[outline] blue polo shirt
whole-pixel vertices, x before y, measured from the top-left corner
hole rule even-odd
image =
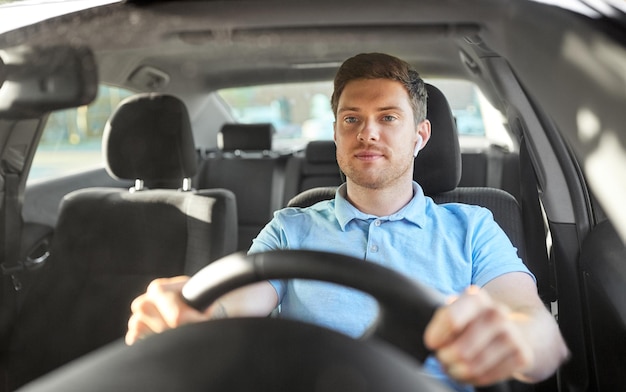
[[[511,272],[530,273],[518,256],[508,237],[496,223],[490,211],[481,207],[457,203],[437,204],[429,197],[425,197],[420,186],[413,182],[414,196],[408,204],[394,214],[380,217],[363,213],[346,200],[345,184],[338,189],[334,199],[320,202],[308,208],[286,208],[275,212],[274,217],[255,239],[248,253],[280,249],[316,250],[344,254],[369,262],[376,263],[404,274],[447,295],[459,294],[470,285],[482,286],[498,276]],[[270,281],[277,291],[281,305],[281,316],[309,322],[330,328],[354,337],[361,336],[372,323],[377,315],[377,304],[371,297],[356,290],[329,283],[302,280]],[[440,373],[434,361],[427,361],[426,367],[434,373]]]

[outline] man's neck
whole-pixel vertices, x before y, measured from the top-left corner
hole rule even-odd
[[[413,196],[413,190],[412,181],[406,181],[387,187],[380,189],[373,189],[360,186],[352,182],[348,178],[346,186],[346,195],[348,201],[363,213],[379,216],[386,216],[394,214],[410,202]]]

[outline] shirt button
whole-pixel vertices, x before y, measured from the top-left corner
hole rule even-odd
[[[372,245],[370,248],[371,251],[375,253],[376,252],[378,252],[378,246],[376,245]]]
[[[374,224],[376,225],[374,226],[379,226],[381,225],[381,221],[379,220],[375,220]]]

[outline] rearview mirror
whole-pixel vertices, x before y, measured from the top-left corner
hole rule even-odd
[[[42,47],[18,47],[0,50],[0,117],[21,118],[35,117],[50,111],[84,105],[89,103],[96,97],[98,85],[96,64],[92,51],[85,46],[75,47],[67,45]]]

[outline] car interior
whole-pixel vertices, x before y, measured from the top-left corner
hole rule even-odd
[[[393,390],[416,384],[426,391],[442,388],[411,372],[424,353],[414,354],[390,327],[356,342],[301,323],[282,323],[280,319],[230,320],[185,327],[130,349],[123,344],[132,301],[157,277],[196,274],[206,266],[231,260],[234,274],[210,282],[222,290],[278,273],[330,279],[313,266],[335,261],[343,283],[368,290],[385,306],[388,295],[402,302],[428,295],[391,277],[385,286],[383,270],[364,271],[362,281],[334,255],[278,254],[259,259],[244,256],[255,237],[280,207],[302,208],[333,197],[345,178],[337,165],[332,135],[304,137],[304,122],[286,124],[288,118],[302,117],[314,131],[317,123],[329,127],[327,116],[311,119],[312,105],[302,114],[290,102],[300,97],[287,86],[313,100],[309,83],[330,83],[341,61],[360,52],[388,52],[413,64],[427,83],[432,138],[416,158],[414,178],[437,203],[468,203],[489,209],[536,278],[539,295],[557,321],[572,355],[551,378],[535,385],[510,382],[492,387],[501,391],[615,391],[626,388],[626,252],[620,206],[617,186],[622,168],[594,167],[608,144],[626,146],[623,130],[626,91],[616,69],[626,63],[623,46],[624,25],[586,10],[600,12],[585,1],[572,1],[581,8],[530,1],[394,1],[387,5],[372,1],[129,1],[106,3],[0,33],[0,145],[2,277],[0,304],[0,391],[168,390],[216,387],[222,390],[359,390],[364,378],[374,389]],[[456,103],[465,92],[448,86],[460,79],[480,92],[462,112]],[[333,355],[341,363],[355,362],[354,372],[332,370],[333,378],[326,379],[324,363]],[[59,117],[89,131],[52,133]],[[467,112],[480,114],[484,134],[470,135]],[[54,152],[67,171],[36,178],[51,166]],[[287,257],[311,261],[310,270],[291,270]],[[110,105],[96,120],[95,101],[103,99]],[[257,368],[247,380],[230,368]],[[502,128],[507,144],[491,138],[494,127]],[[242,260],[255,266],[255,271],[236,271]],[[96,164],[87,163],[87,149],[96,151]],[[478,102],[486,101],[497,115],[491,117]],[[396,284],[400,293],[383,291]],[[267,339],[254,339],[255,329]],[[438,303],[431,300],[424,315]]]

